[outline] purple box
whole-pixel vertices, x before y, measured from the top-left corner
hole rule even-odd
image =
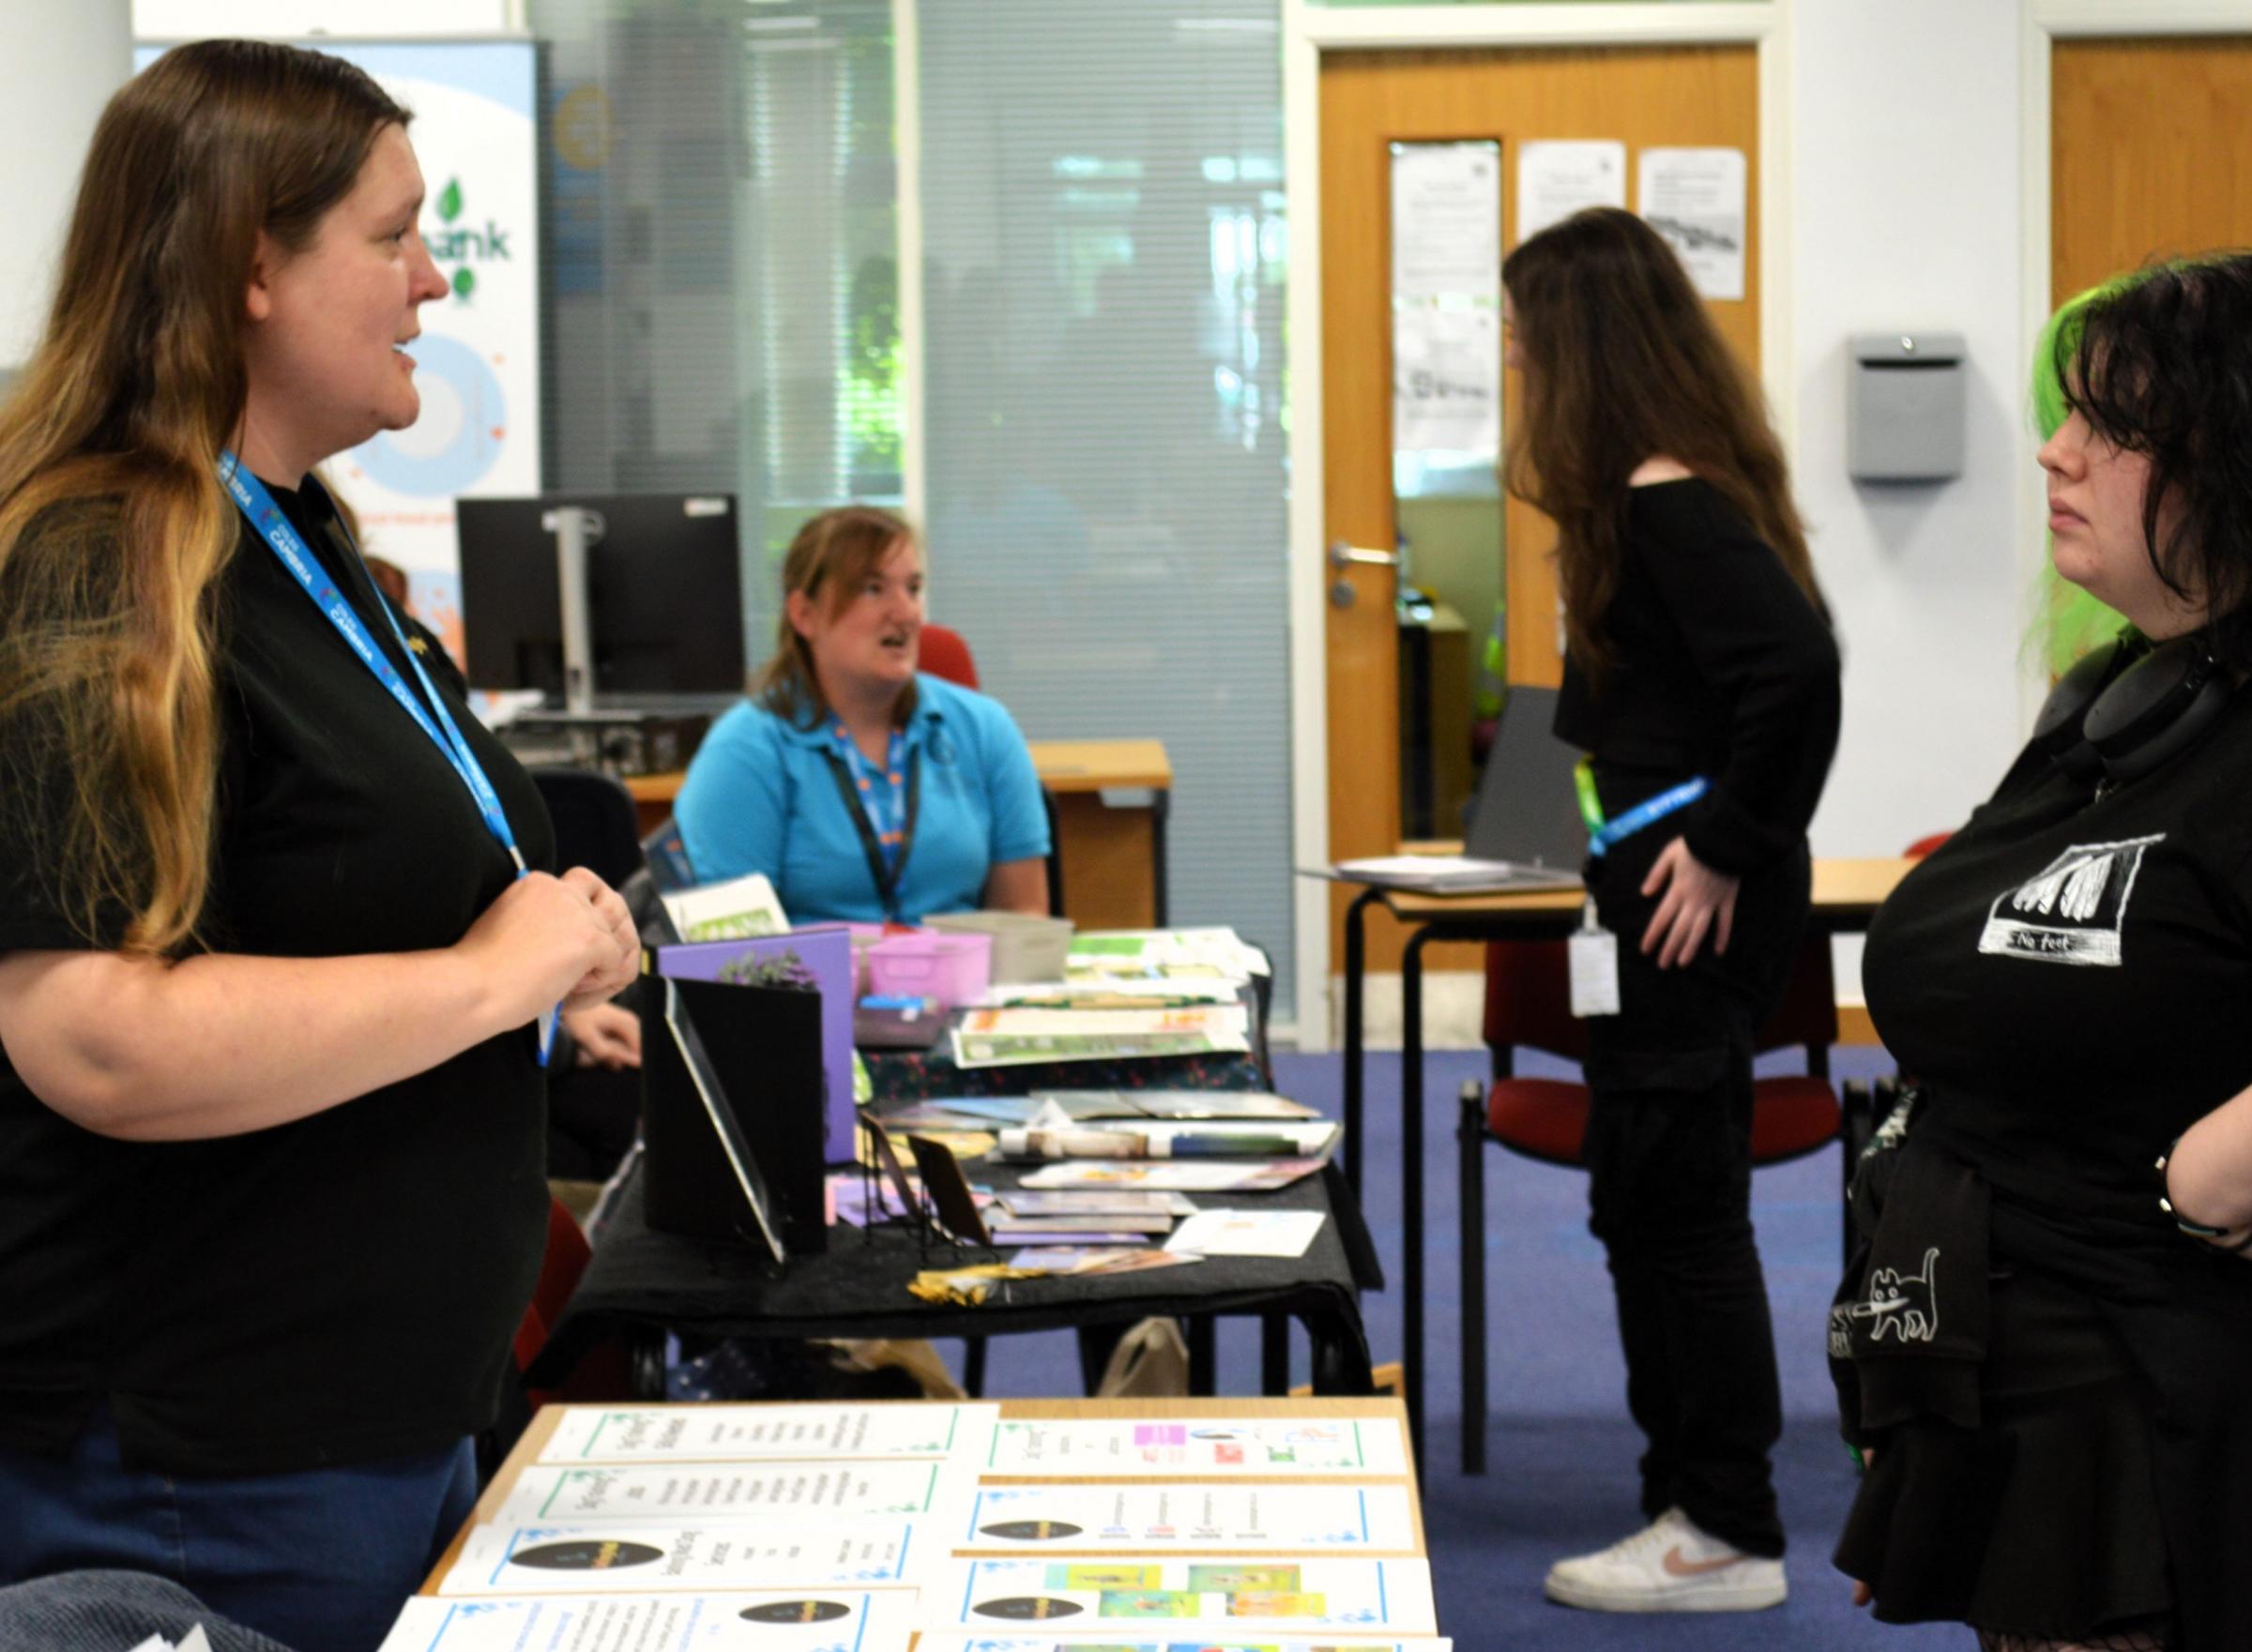
[[[733,965],[767,963],[793,954],[813,979],[821,996],[821,1027],[826,1096],[823,1114],[825,1156],[831,1163],[855,1159],[856,1113],[853,1080],[854,966],[850,936],[843,926],[816,926],[767,937],[671,945],[655,948],[656,974],[677,979],[723,982]]]

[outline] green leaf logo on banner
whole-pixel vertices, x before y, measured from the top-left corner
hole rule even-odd
[[[438,201],[437,209],[442,221],[450,224],[461,213],[463,203],[463,196],[458,177],[449,181]]]
[[[476,277],[473,270],[465,265],[455,270],[451,279],[453,292],[458,299],[465,301],[470,298],[476,284]]]

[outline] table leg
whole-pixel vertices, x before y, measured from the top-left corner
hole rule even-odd
[[[1217,1392],[1216,1369],[1216,1315],[1199,1314],[1186,1319],[1186,1338],[1189,1353],[1189,1390],[1193,1396],[1210,1396]]]
[[[1262,1316],[1261,1369],[1261,1393],[1272,1397],[1286,1396],[1289,1385],[1289,1317],[1286,1313],[1271,1312]]]
[[[1343,1096],[1343,1140],[1346,1179],[1357,1202],[1362,1193],[1362,1147],[1364,1092],[1364,1032],[1365,908],[1379,896],[1377,890],[1367,887],[1355,896],[1346,911],[1344,976],[1345,1011]]]
[[[1168,845],[1169,789],[1159,787],[1151,793],[1150,826],[1153,858],[1152,874],[1153,927],[1162,930],[1169,927]]]
[[[1425,1341],[1423,1290],[1423,1094],[1422,1006],[1423,950],[1432,934],[1428,927],[1417,929],[1403,949],[1403,1045],[1401,1062],[1402,1129],[1403,1335],[1406,1396],[1414,1457],[1420,1478],[1424,1455]]]

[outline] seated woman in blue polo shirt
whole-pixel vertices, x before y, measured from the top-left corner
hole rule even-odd
[[[1029,751],[1009,714],[992,698],[917,671],[923,614],[922,553],[906,523],[884,509],[851,505],[816,514],[798,533],[784,562],[784,602],[776,652],[756,675],[751,696],[717,721],[691,763],[675,808],[684,847],[700,883],[765,873],[792,920],[916,921],[930,914],[981,908],[1047,913],[1047,821]]]

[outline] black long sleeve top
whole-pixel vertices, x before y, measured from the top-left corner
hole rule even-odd
[[[1839,655],[1826,617],[1792,579],[1777,554],[1715,488],[1695,477],[1631,489],[1621,581],[1602,625],[1616,657],[1599,692],[1580,665],[1568,658],[1554,726],[1557,736],[1591,753],[1605,813],[1614,819],[1636,802],[1693,775],[1709,780],[1708,794],[1656,829],[1679,830],[1697,858],[1717,871],[1742,876],[1772,863],[1803,841],[1834,752],[1840,718]]]

